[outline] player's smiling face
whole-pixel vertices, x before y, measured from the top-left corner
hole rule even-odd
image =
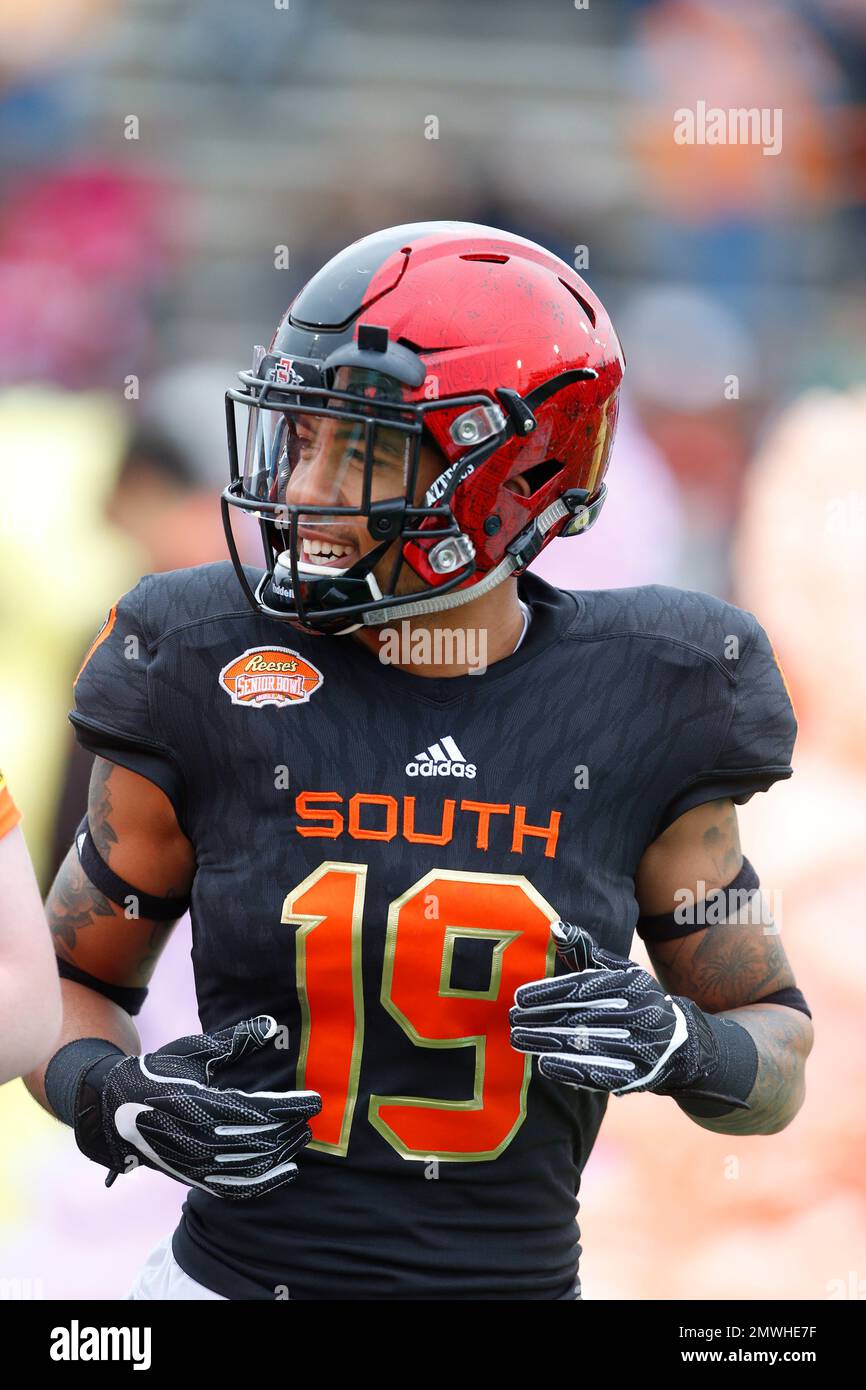
[[[284,494],[284,502],[298,506],[333,507],[362,507],[365,463],[365,428],[361,422],[307,415],[293,421],[292,468]],[[299,562],[341,570],[347,569],[380,544],[370,535],[365,516],[301,516],[299,520]],[[402,497],[406,494],[410,437],[400,431],[378,426],[376,430],[371,492],[371,502]],[[418,503],[447,463],[434,445],[423,441],[413,502]],[[384,583],[394,563],[394,546],[377,563],[374,573]],[[404,567],[397,589],[419,586],[415,576]]]

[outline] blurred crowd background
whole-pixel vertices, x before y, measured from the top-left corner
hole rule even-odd
[[[69,0],[60,8],[2,0],[0,41],[0,754],[45,888],[83,811],[88,760],[74,753],[66,717],[74,671],[110,604],[143,573],[224,558],[216,497],[227,476],[222,396],[308,275],[343,245],[381,226],[444,216],[504,227],[546,244],[585,275],[609,307],[629,357],[624,412],[604,518],[589,537],[552,545],[535,567],[564,588],[662,582],[709,590],[755,611],[770,633],[787,673],[801,727],[793,779],[741,809],[744,846],[768,890],[781,889],[783,938],[816,1020],[806,1108],[782,1135],[742,1140],[708,1134],[654,1096],[614,1100],[584,1178],[581,1217],[585,1298],[866,1298],[866,1081],[858,1061],[866,1012],[866,619],[866,8],[856,0],[620,0],[616,3],[352,0]],[[146,1170],[106,1192],[103,1171],[78,1157],[72,1139],[13,1082],[0,1090],[0,1287],[47,1298],[122,1296],[144,1255],[174,1223],[184,1190]],[[139,1024],[146,1047],[198,1028],[185,921],[160,965]],[[674,111],[707,107],[782,110],[782,149],[676,143]]]

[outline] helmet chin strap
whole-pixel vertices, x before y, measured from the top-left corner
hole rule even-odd
[[[561,499],[557,499],[540,514],[532,528],[512,543],[503,559],[479,581],[464,589],[456,589],[442,595],[432,594],[421,597],[413,602],[396,604],[382,609],[367,610],[361,615],[365,626],[377,626],[396,618],[408,618],[445,611],[461,606],[485,595],[516,571],[530,562],[540,550],[541,543],[551,529],[565,516],[571,515],[570,509]]]
[[[361,621],[331,632],[334,636],[347,635],[363,626],[376,627],[393,620],[421,616],[454,609],[485,595],[516,571],[525,567],[538,554],[549,531],[564,517],[573,515],[572,509],[560,498],[548,506],[528,529],[511,544],[502,560],[480,580],[467,588],[452,590],[445,594],[430,593],[410,602],[400,602],[381,608],[362,611]],[[373,565],[391,542],[385,542],[348,569],[340,569],[308,562],[296,563],[298,577],[320,584],[323,580],[336,581],[346,578],[365,581],[374,600],[382,599],[381,591],[372,573]],[[256,597],[263,606],[271,607],[267,601],[272,593],[279,598],[291,598],[291,560],[283,561],[284,552],[278,559],[273,578],[266,574],[256,589]],[[279,608],[273,607],[274,615],[283,616]]]
[[[378,626],[397,618],[409,618],[449,610],[465,604],[485,594],[505,579],[519,567],[519,563],[511,556],[507,556],[482,579],[468,588],[454,590],[442,595],[433,594],[420,598],[413,602],[395,604],[385,608],[365,611],[362,616],[364,626]]]

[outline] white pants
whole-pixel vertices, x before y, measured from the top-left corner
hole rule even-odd
[[[222,1296],[199,1283],[185,1273],[174,1258],[172,1250],[172,1233],[168,1233],[153,1249],[139,1272],[127,1297],[132,1300],[155,1300],[164,1301],[187,1300],[217,1300],[226,1301]]]
[[[139,1272],[127,1297],[130,1300],[151,1300],[166,1301],[189,1300],[217,1300],[226,1301],[223,1296],[196,1281],[185,1273],[174,1258],[172,1250],[172,1232],[162,1239],[152,1251]],[[581,1298],[580,1294],[576,1293],[574,1298]]]

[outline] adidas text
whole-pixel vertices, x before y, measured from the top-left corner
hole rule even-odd
[[[477,765],[467,762],[451,736],[447,736],[418,753],[406,766],[405,772],[409,776],[435,777],[452,776],[470,779],[476,777]]]

